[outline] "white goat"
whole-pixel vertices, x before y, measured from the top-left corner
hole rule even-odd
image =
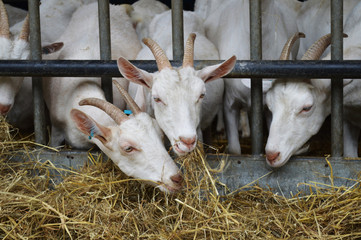
[[[122,57],[118,62],[119,68],[123,76],[129,80],[142,86],[136,86],[131,83],[128,90],[136,96],[136,101],[141,105],[145,106],[147,111],[155,116],[160,126],[167,136],[176,154],[181,155],[188,153],[194,149],[198,139],[197,134],[201,138],[201,130],[209,126],[216,115],[221,105],[223,93],[223,80],[219,78],[229,73],[232,69],[235,63],[235,56],[221,64],[212,66],[206,67],[199,71],[194,70],[193,65],[193,47],[195,34],[190,34],[186,47],[187,51],[182,68],[177,69],[173,69],[168,60],[172,58],[171,24],[171,13],[168,11],[155,16],[149,27],[150,38],[144,42],[151,49],[143,48],[138,54],[137,59],[152,59],[150,50],[152,51],[158,63],[159,72],[151,74],[137,68],[129,63]],[[201,19],[196,17],[194,13],[184,11],[184,33],[188,34],[193,31],[197,31],[197,40],[194,47],[196,59],[218,59],[218,54],[215,47],[204,35],[204,31]],[[136,75],[142,73],[140,77]],[[158,51],[163,53],[159,55]]]
[[[139,0],[132,4],[133,9],[130,13],[131,18],[134,26],[135,26],[138,37],[141,40],[146,37],[149,37],[149,26],[154,16],[163,12],[169,10],[168,6],[156,0]]]
[[[325,119],[331,112],[331,79],[316,79],[300,80],[288,79],[287,81],[280,79],[275,81],[267,93],[266,99],[268,107],[272,112],[273,116],[266,148],[267,163],[273,167],[279,167],[285,164],[292,155],[296,154],[311,137],[318,132]],[[344,156],[349,157],[357,157],[357,150],[361,119],[360,110],[361,104],[359,98],[361,91],[361,82],[357,80],[344,79],[344,86]],[[344,60],[356,59],[360,61],[361,57],[360,44],[359,40],[361,36],[360,32],[361,22],[361,4],[360,2],[350,14],[345,24],[344,31],[350,36],[344,40]],[[316,60],[320,58],[330,43],[331,36],[328,34],[319,39],[302,57],[303,60]],[[325,61],[330,59],[329,53],[324,59]]]
[[[33,115],[31,80],[29,77],[25,84],[22,84],[24,77],[0,77],[0,115],[6,115],[10,123],[22,129],[27,129],[31,127],[32,123],[31,119]],[[0,53],[0,59],[5,60],[27,60],[30,54],[28,38],[29,36],[29,22],[27,16],[18,35],[14,35],[12,31],[9,27],[9,24],[7,12],[2,1],[0,1],[0,15],[1,19],[0,34],[0,44],[1,48]],[[43,47],[43,52],[50,53],[58,50],[62,47],[62,43],[55,43]],[[8,112],[12,109],[12,112]],[[22,94],[17,94],[19,92]]]
[[[305,35],[308,37],[300,42],[299,52],[297,57],[301,58],[311,44],[321,37],[325,35],[331,31],[331,19],[330,17],[331,1],[327,0],[308,0],[303,3],[296,9],[295,8],[298,31],[305,33]],[[343,8],[344,24],[347,17],[350,13],[360,1],[358,0],[348,0],[343,2]],[[330,52],[327,48],[323,56],[325,56]]]
[[[207,37],[217,46],[221,59],[225,59],[231,55],[235,54],[238,59],[250,59],[250,45],[249,0],[230,0],[225,2],[206,18],[205,24]],[[290,32],[294,33],[297,27],[294,15],[289,15],[290,12],[294,12],[294,6],[288,4],[288,0],[268,0],[262,2],[262,35],[263,59],[275,59],[281,50],[283,44],[288,38]],[[239,139],[238,129],[240,109],[246,110],[250,108],[250,88],[248,79],[225,79],[224,113],[226,132],[228,140],[228,152],[232,154],[241,154],[241,149]],[[271,82],[263,80],[264,89],[269,88]]]
[[[42,41],[44,44],[56,41],[60,37],[67,27],[70,20],[74,12],[81,6],[95,2],[96,0],[42,0],[39,9],[40,21],[40,25],[42,37]],[[17,31],[20,31],[23,21],[22,21],[13,26],[13,33],[17,35]]]
[[[9,122],[15,126],[25,130],[31,129],[33,125],[33,113],[32,90],[32,82],[30,77],[2,77],[0,80],[0,115],[6,115]],[[40,8],[41,31],[43,43],[43,53],[48,54],[58,51],[63,46],[62,43],[48,44],[58,38],[67,26],[73,13],[78,7],[84,3],[94,2],[96,0],[78,0],[66,1],[52,0],[48,0],[41,3]],[[2,34],[0,45],[3,52],[0,57],[3,60],[9,59],[14,60],[28,60],[30,53],[29,48],[28,35],[29,31],[28,26],[29,25],[27,17],[13,26],[12,25],[9,31],[10,21],[15,19],[19,14],[18,10],[8,7],[13,10],[10,14],[16,13],[16,16],[10,15],[10,20],[8,20],[7,13],[3,8],[1,14],[4,34]],[[11,41],[11,35],[16,37]],[[55,58],[50,55],[48,59]],[[3,6],[2,0],[0,5]],[[22,12],[19,13],[21,17]]]
[[[139,107],[133,104],[130,97],[126,94],[126,99],[134,114],[128,117],[118,108],[106,101],[98,78],[66,78],[54,77],[44,81],[44,95],[50,114],[52,124],[51,141],[53,146],[60,145],[64,138],[67,143],[76,148],[89,148],[95,144],[126,174],[133,177],[144,179],[152,183],[156,183],[162,191],[172,192],[180,189],[182,184],[182,178],[176,165],[167,152],[163,144],[161,131],[155,120],[145,113],[140,111]],[[65,47],[58,54],[60,59],[98,59],[99,55],[97,4],[95,3],[80,8],[75,12],[68,27],[60,38],[65,43]],[[110,5],[110,14],[112,50],[114,54],[122,54],[134,59],[141,46],[127,12],[127,7]]]

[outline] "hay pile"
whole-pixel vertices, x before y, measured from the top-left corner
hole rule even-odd
[[[152,187],[143,185],[141,181],[128,178],[110,162],[102,162],[102,154],[97,159],[89,153],[89,157],[94,164],[70,175],[60,184],[49,190],[49,171],[51,167],[32,162],[16,163],[8,161],[8,154],[0,153],[0,238],[7,239],[211,239],[361,239],[361,190],[358,182],[351,188],[336,188],[324,190],[315,186],[315,190],[311,195],[287,199],[255,186],[251,190],[220,197],[217,189],[224,188],[213,176],[213,172],[208,167],[199,150],[183,158],[177,159],[184,171],[185,187],[181,194],[167,195]],[[35,169],[39,172],[35,177],[29,174]]]

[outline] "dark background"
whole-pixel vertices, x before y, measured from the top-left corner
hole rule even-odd
[[[4,3],[9,4],[13,6],[18,7],[23,9],[27,9],[27,0],[3,0]],[[194,6],[194,1],[196,0],[185,0],[187,1],[183,1],[183,6],[184,10],[193,10]],[[131,4],[137,1],[138,0],[110,0],[110,3],[113,4]],[[161,2],[165,4],[170,8],[171,8],[171,0],[158,0]]]

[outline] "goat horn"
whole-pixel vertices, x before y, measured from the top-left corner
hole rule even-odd
[[[115,80],[113,80],[113,82],[124,99],[134,113],[135,114],[137,114],[141,112],[141,110],[134,100],[124,88]]]
[[[3,1],[0,1],[0,36],[4,37],[8,39],[10,39],[10,32],[9,28],[8,15],[4,5]]]
[[[288,39],[282,51],[280,58],[280,60],[288,60],[292,47],[296,41],[300,38],[305,38],[305,34],[301,32],[298,32],[296,33]]]
[[[96,98],[88,98],[81,100],[79,103],[80,106],[87,105],[95,106],[96,107],[102,110],[106,113],[119,125],[126,119],[127,119],[127,115],[125,114],[118,108],[112,104],[104,100]]]
[[[303,56],[301,60],[318,60],[326,49],[331,43],[331,34],[328,34],[322,37],[313,44],[306,52]],[[343,34],[343,37],[348,37],[348,35],[347,34]]]
[[[194,56],[194,43],[196,36],[196,34],[195,33],[191,33],[188,38],[186,44],[183,60],[183,64],[182,67],[193,67],[194,65],[194,60],[193,62]]]
[[[21,31],[19,35],[19,39],[21,39],[25,41],[28,41],[29,33],[29,15],[27,15],[24,21]]]
[[[144,38],[143,41],[144,44],[147,45],[152,52],[154,56],[157,63],[158,69],[160,71],[166,68],[172,68],[172,67],[165,53],[155,41],[149,38]]]

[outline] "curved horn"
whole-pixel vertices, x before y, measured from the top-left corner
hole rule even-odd
[[[88,98],[81,100],[79,103],[80,106],[87,105],[95,106],[96,107],[102,110],[106,113],[119,125],[125,120],[128,119],[126,115],[118,108],[116,107],[112,104],[104,100],[96,98]]]
[[[113,80],[113,82],[124,99],[134,113],[134,114],[138,114],[138,113],[142,112],[138,105],[136,103],[126,90],[115,80]]]
[[[301,60],[318,60],[326,49],[331,43],[331,34],[328,34],[322,37],[313,44],[306,52],[303,56]],[[343,34],[344,37],[348,37],[347,34]]]
[[[188,38],[186,44],[183,61],[183,63],[182,67],[193,67],[194,65],[193,58],[194,60],[194,43],[196,36],[196,34],[195,33],[191,33]]]
[[[10,32],[9,28],[8,15],[4,5],[3,1],[0,1],[0,36],[4,37],[8,39],[10,39]]]
[[[296,33],[288,39],[284,47],[283,48],[282,52],[280,56],[280,60],[288,60],[292,47],[296,41],[300,38],[305,38],[305,34],[301,32],[298,32]]]
[[[19,39],[21,39],[25,41],[28,41],[29,33],[29,15],[27,15],[24,21],[21,31],[19,35]]]
[[[172,68],[172,67],[165,53],[155,41],[149,38],[144,38],[143,41],[144,44],[147,45],[152,52],[154,56],[157,63],[158,69],[160,71],[166,68]]]

